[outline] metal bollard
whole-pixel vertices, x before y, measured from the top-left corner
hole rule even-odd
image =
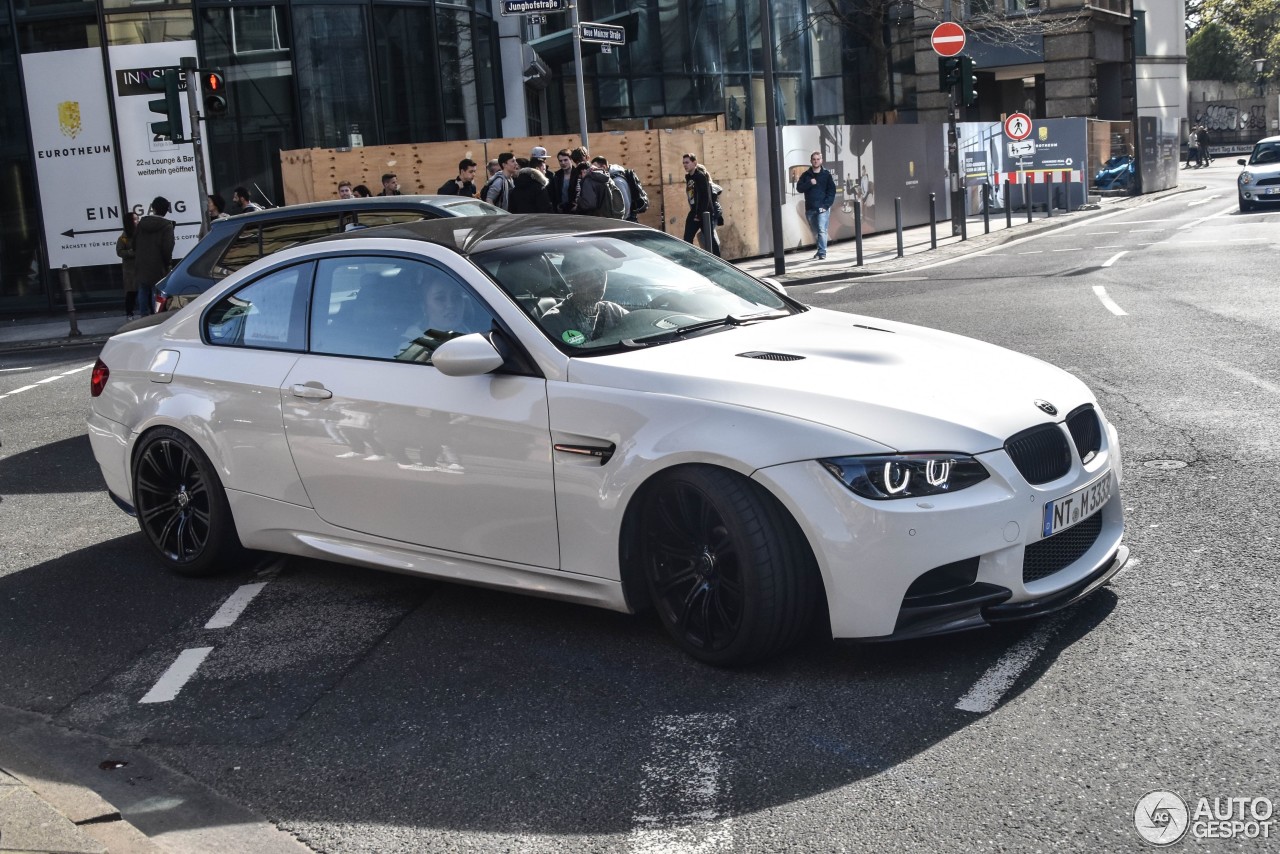
[[[1026,207],[1027,217],[1027,222],[1032,223],[1032,198],[1031,194],[1032,188],[1031,177],[1029,173],[1025,176],[1025,184],[1024,199]]]
[[[713,213],[709,212],[704,212],[701,216],[701,239],[703,247],[706,251],[715,254],[714,249],[714,232]]]
[[[855,242],[856,260],[856,266],[863,266],[863,242],[862,219],[862,206],[860,201],[855,200],[854,207]]]
[[[960,223],[960,240],[963,241],[967,240],[967,192],[962,191],[959,196],[962,206],[961,215],[959,219]]]
[[[897,257],[901,258],[904,257],[903,230],[901,204],[901,197],[895,197],[895,221],[897,248]]]
[[[1006,223],[1006,228],[1011,228],[1012,224],[1011,180],[1006,177],[1005,184],[1004,204]]]
[[[1053,173],[1050,171],[1046,173],[1046,217],[1051,219],[1054,203],[1053,192],[1054,188]]]
[[[936,212],[936,193],[930,192],[929,198],[930,241],[931,249],[937,249]]]
[[[70,283],[68,266],[64,263],[59,272],[60,281],[64,296],[70,321],[70,326],[69,337],[77,337],[81,335],[78,325],[72,290]]]
[[[990,234],[990,182],[984,182],[982,186],[983,208],[984,234]]]

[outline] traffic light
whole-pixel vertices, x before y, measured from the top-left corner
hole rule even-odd
[[[164,97],[148,101],[148,110],[166,116],[166,121],[151,122],[150,128],[156,137],[167,138],[176,143],[184,142],[183,131],[183,119],[179,92],[180,86],[179,79],[181,72],[176,67],[156,70],[147,80],[147,87],[153,91],[164,91]]]
[[[207,116],[219,116],[226,113],[228,104],[225,92],[225,83],[222,73],[218,70],[207,70],[201,72],[201,79],[204,92],[204,100],[205,112]]]
[[[960,102],[965,106],[973,106],[977,101],[977,80],[974,58],[967,56],[959,56],[959,63]]]
[[[948,92],[960,81],[960,57],[946,57],[940,56],[938,60],[939,88],[941,92]]]

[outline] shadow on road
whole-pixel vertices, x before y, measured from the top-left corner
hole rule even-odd
[[[0,459],[0,494],[42,494],[105,491],[106,487],[86,434],[81,434],[34,448]]]

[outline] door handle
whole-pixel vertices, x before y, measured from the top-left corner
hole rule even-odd
[[[291,389],[292,394],[296,397],[318,400],[330,399],[333,395],[331,391],[325,388],[318,383],[307,383],[305,384],[294,384]]]

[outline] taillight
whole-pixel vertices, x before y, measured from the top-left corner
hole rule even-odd
[[[158,314],[166,311],[168,307],[169,299],[167,296],[157,293],[154,297],[154,312]]]
[[[110,373],[107,365],[101,359],[97,359],[91,373],[91,396],[96,397],[100,396],[109,378]]]

